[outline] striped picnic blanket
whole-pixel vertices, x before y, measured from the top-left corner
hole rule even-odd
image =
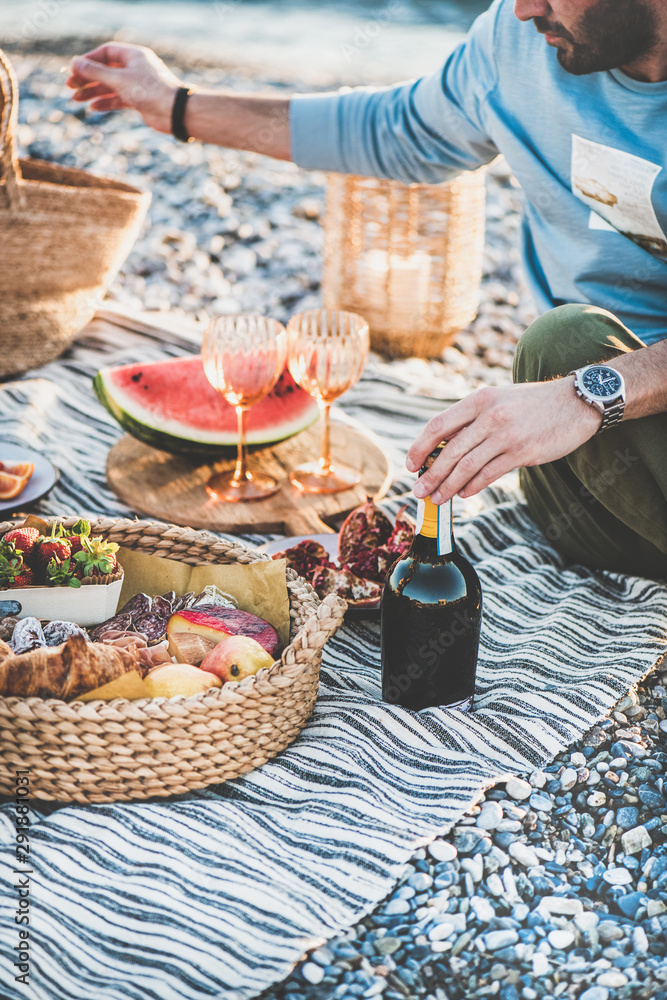
[[[31,817],[31,986],[14,981],[18,926],[12,922],[17,896],[12,884],[15,835],[13,803],[0,803],[0,841],[5,869],[0,936],[0,996],[5,1000],[79,1000],[87,995],[99,1000],[192,1000],[201,996],[238,1000],[256,995],[285,976],[304,951],[356,922],[390,891],[405,862],[417,848],[448,829],[496,780],[540,767],[597,721],[664,654],[667,590],[654,582],[567,566],[536,530],[512,480],[454,507],[457,539],[481,577],[485,602],[475,710],[471,715],[435,709],[414,714],[380,702],[378,624],[353,618],[325,648],[319,697],[312,721],[282,756],[239,780],[173,799],[83,807],[35,802]],[[89,377],[103,364],[158,358],[194,349],[188,338],[131,332],[97,322],[65,358],[0,389],[0,440],[41,449],[62,469],[60,483],[37,508],[45,513],[129,513],[105,487],[105,453],[121,433],[93,398]],[[360,384],[344,398],[346,414],[378,434],[400,470],[407,445],[425,420],[443,406],[440,400],[415,394],[410,366],[373,360]],[[409,489],[409,476],[396,474],[395,493]]]

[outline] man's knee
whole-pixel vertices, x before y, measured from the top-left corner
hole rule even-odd
[[[543,381],[565,375],[570,371],[588,364],[606,360],[624,351],[634,349],[642,345],[612,313],[594,306],[582,304],[566,304],[557,307],[537,319],[523,334],[518,344],[514,362],[514,382]]]

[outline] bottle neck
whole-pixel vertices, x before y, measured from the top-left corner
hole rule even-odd
[[[440,557],[446,557],[454,551],[454,544],[452,524],[452,504],[451,499],[440,505],[434,504],[430,497],[418,500],[417,520],[415,531],[415,544],[420,550],[424,550]]]

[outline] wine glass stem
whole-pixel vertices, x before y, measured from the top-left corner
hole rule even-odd
[[[247,409],[238,405],[236,408],[238,433],[237,454],[237,459],[233,478],[233,482],[237,483],[248,480],[250,478],[247,471],[245,442],[246,440],[247,418]]]
[[[332,459],[331,457],[330,434],[330,422],[329,418],[330,410],[330,404],[319,400],[321,423],[321,443],[319,464],[321,468],[322,472],[326,474],[330,472]]]

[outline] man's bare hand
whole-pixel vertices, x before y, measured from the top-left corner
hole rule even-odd
[[[463,497],[474,495],[506,473],[516,468],[539,465],[559,459],[575,450],[595,434],[601,423],[601,415],[597,409],[576,396],[572,376],[548,382],[525,383],[504,387],[485,387],[472,393],[429,421],[409,450],[406,465],[411,472],[418,471],[428,454],[444,439],[449,443],[431,467],[416,483],[413,493],[420,498],[429,495],[435,503],[442,503],[457,494]]]
[[[75,91],[71,98],[76,101],[91,101],[91,109],[98,111],[108,111],[123,108],[133,108],[139,112],[147,125],[161,132],[171,133],[171,113],[175,94],[182,83],[168,68],[151,49],[142,46],[114,43],[107,43],[73,60],[67,85]]]
[[[107,43],[73,60],[67,85],[75,91],[71,99],[78,101],[90,101],[92,110],[107,111],[123,108],[135,108],[141,115],[146,125],[166,134],[171,133],[171,117],[175,95],[182,83],[150,48],[127,44]],[[232,148],[249,150],[289,161],[291,157],[289,114],[290,99],[283,96],[206,91],[198,88],[187,102],[184,124],[189,136],[198,140]]]

